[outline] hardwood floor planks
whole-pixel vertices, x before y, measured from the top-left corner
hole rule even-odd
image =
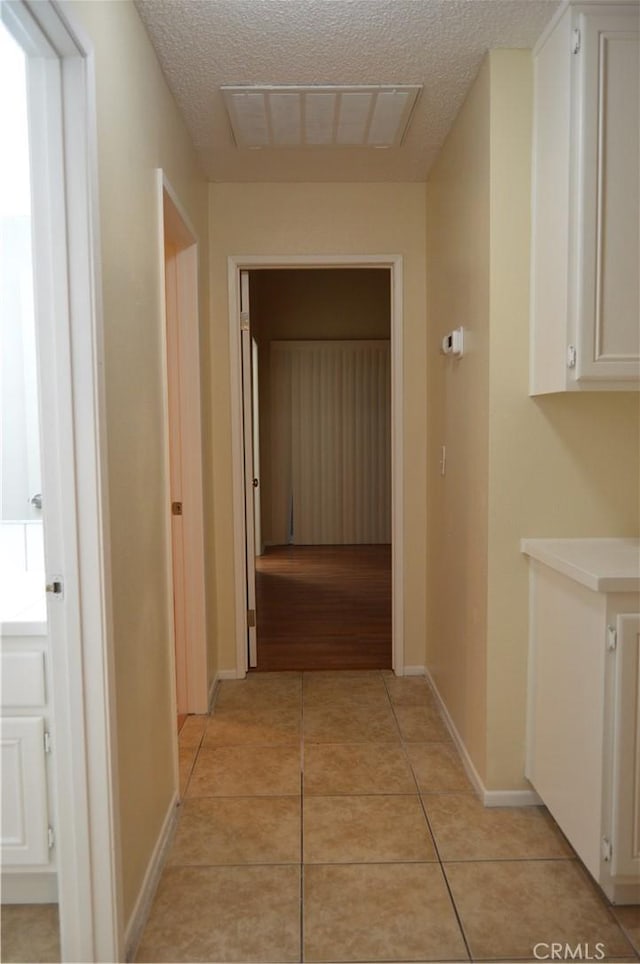
[[[292,546],[268,548],[256,561],[258,671],[328,669],[378,669],[391,667],[391,547],[387,545],[359,545],[355,546]]]

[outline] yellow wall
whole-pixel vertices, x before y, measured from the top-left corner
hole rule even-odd
[[[68,5],[67,13],[92,41],[95,50],[100,211],[111,542],[121,829],[125,923],[129,919],[173,793],[173,748],[176,722],[171,713],[171,656],[172,634],[166,601],[170,597],[167,576],[164,419],[159,228],[155,169],[162,166],[194,225],[201,241],[201,312],[205,319],[207,306],[207,188],[196,167],[190,142],[133,3],[81,2]],[[206,361],[209,344],[203,339]]]
[[[491,788],[526,786],[522,779],[524,749],[528,580],[527,564],[518,549],[521,537],[637,536],[639,527],[639,410],[637,393],[605,393],[565,394],[533,399],[528,397],[530,177],[532,92],[531,55],[526,51],[495,50],[491,54],[491,289],[489,550],[487,728],[487,785]]]
[[[528,398],[529,239],[532,66],[528,51],[498,50],[491,52],[449,136],[427,185],[429,346],[455,324],[471,328],[471,352],[457,363],[431,357],[427,436],[429,440],[428,627],[427,662],[487,789],[523,789],[528,623],[528,571],[518,547],[521,537],[604,536],[637,535],[639,526],[638,399],[634,393],[591,393]],[[440,441],[446,441],[449,455],[446,479],[439,479],[434,465]],[[474,494],[460,484],[465,468],[478,477]],[[481,620],[483,582],[485,630],[475,624],[472,612]],[[456,598],[461,608],[470,607],[466,620],[455,612]],[[490,246],[474,242],[480,231]],[[470,583],[477,589],[476,597],[467,596]],[[459,286],[472,293],[466,301]]]
[[[236,667],[234,603],[230,399],[227,275],[227,256],[266,254],[274,255],[399,254],[404,257],[404,346],[405,464],[405,664],[423,666],[425,629],[426,457],[424,442],[424,416],[426,400],[425,357],[425,188],[423,184],[214,184],[210,186],[212,311],[211,318],[211,352],[214,423],[213,427],[216,579],[218,604],[219,666],[227,671]]]
[[[428,397],[427,402],[428,490],[428,534],[427,665],[481,776],[485,774],[486,687],[487,506],[488,502],[489,324],[489,66],[485,63],[431,172],[427,188]],[[464,358],[457,360],[439,353],[442,337],[453,328],[464,326],[466,342]],[[446,444],[446,475],[440,476],[441,446]]]

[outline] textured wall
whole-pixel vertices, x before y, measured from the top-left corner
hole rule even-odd
[[[207,304],[207,251],[206,186],[198,172],[187,132],[165,83],[142,23],[132,3],[70,3],[67,15],[87,33],[96,51],[97,117],[108,456],[120,800],[120,817],[125,923],[130,916],[174,790],[173,755],[176,722],[171,713],[172,661],[172,631],[168,615],[168,546],[165,540],[165,469],[162,334],[159,231],[155,168],[163,167],[199,234],[201,246],[201,309],[204,317]]]
[[[399,254],[404,258],[404,303],[405,509],[405,652],[407,665],[424,665],[426,521],[424,419],[426,399],[425,356],[425,251],[424,184],[347,185],[213,184],[210,189],[212,314],[211,319],[211,349],[214,423],[213,428],[216,568],[219,665],[223,670],[236,668],[234,603],[232,501],[227,266],[228,255],[268,254],[272,255]]]

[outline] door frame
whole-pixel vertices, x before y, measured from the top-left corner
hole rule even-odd
[[[168,585],[174,586],[174,570],[171,515],[170,424],[168,381],[167,324],[178,324],[179,357],[182,495],[188,510],[183,517],[184,573],[187,640],[184,654],[186,713],[207,713],[209,706],[204,528],[204,492],[203,488],[200,341],[198,294],[199,243],[197,234],[184,207],[163,170],[156,169],[156,178],[162,323],[163,407],[165,431],[165,520],[168,555]],[[176,256],[177,317],[172,317],[166,304],[165,239],[169,231],[179,244]],[[178,667],[175,652],[175,618],[173,594],[169,592],[167,602],[172,638],[172,654],[173,695],[177,692]]]
[[[36,286],[41,422],[43,482],[47,475],[47,577],[63,578],[63,594],[48,597],[54,732],[52,760],[56,801],[55,838],[62,960],[122,961],[123,942],[115,691],[115,670],[111,593],[105,385],[98,208],[97,118],[95,99],[95,65],[92,44],[72,23],[59,3],[50,1],[2,0],[0,15],[28,55],[32,178],[38,192],[33,208],[40,223],[40,276]]]
[[[276,269],[385,268],[390,271],[391,289],[391,446],[392,530],[392,668],[397,676],[404,676],[404,501],[403,341],[403,259],[401,255],[272,255],[229,256],[227,260],[229,321],[231,417],[232,445],[235,614],[236,634],[236,678],[244,678],[248,669],[247,628],[246,546],[244,487],[243,405],[241,363],[240,272],[244,270]]]

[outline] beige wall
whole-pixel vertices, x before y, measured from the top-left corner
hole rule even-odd
[[[427,660],[474,762],[488,789],[523,789],[528,621],[527,565],[518,548],[521,537],[636,535],[638,531],[639,439],[638,398],[633,393],[568,395],[528,398],[528,343],[531,111],[531,54],[526,51],[492,51],[450,134],[427,186],[429,345],[454,324],[470,326],[472,352],[457,363],[431,358],[427,434],[430,439],[428,583],[429,610]],[[475,579],[477,615],[482,618],[482,581],[486,592],[484,634],[454,613],[455,586],[466,587]],[[469,516],[468,492],[459,487],[458,464],[484,469],[480,446],[486,446],[486,480],[480,471],[477,490],[478,511]],[[488,300],[489,345],[478,333],[479,306],[460,309],[459,283]],[[446,479],[439,480],[433,466],[441,439],[454,447],[454,466],[449,458]],[[490,237],[488,253],[472,243],[479,226]],[[478,364],[488,366],[488,380],[474,385]],[[481,726],[484,706],[487,720],[478,733],[472,725]],[[477,542],[485,538],[486,558]],[[451,584],[443,589],[444,572]],[[478,683],[468,691],[475,674]]]
[[[427,189],[428,398],[427,405],[428,487],[428,532],[427,663],[480,775],[485,776],[486,730],[486,633],[489,375],[489,143],[490,75],[487,61],[469,95],[431,173]],[[465,354],[461,361],[442,355],[439,350],[443,335],[461,324],[465,329]],[[446,445],[446,476],[440,476],[441,445]]]
[[[251,271],[250,279],[251,330],[259,345],[259,386],[260,492],[262,528],[262,542],[267,545],[274,543],[271,527],[271,474],[270,470],[271,426],[270,344],[272,340],[338,339],[388,339],[390,335],[390,273],[388,269],[292,269]]]
[[[176,723],[171,713],[172,635],[167,604],[170,593],[167,577],[169,549],[165,539],[165,461],[159,229],[155,169],[162,166],[201,238],[201,312],[207,316],[207,187],[197,170],[189,140],[133,3],[83,2],[68,5],[68,14],[92,41],[96,55],[97,115],[108,457],[119,762],[120,810],[125,922],[129,919],[173,793],[173,750]],[[208,358],[208,343],[203,336],[204,358]]]
[[[491,53],[491,297],[488,653],[487,704],[487,786],[494,788],[524,786],[522,775],[524,747],[528,584],[526,562],[518,550],[521,536],[637,536],[639,528],[639,451],[640,431],[638,396],[634,393],[586,393],[579,396],[562,394],[539,399],[528,398],[529,237],[530,227],[530,171],[532,92],[531,56],[527,51],[498,50]]]
[[[212,311],[211,318],[211,350],[214,423],[213,427],[216,570],[219,665],[223,670],[236,667],[235,638],[230,410],[229,329],[227,285],[227,256],[232,255],[270,255],[401,254],[404,259],[404,342],[405,468],[405,664],[423,666],[425,629],[426,455],[424,446],[425,376],[425,253],[424,184],[214,184],[210,186]]]

